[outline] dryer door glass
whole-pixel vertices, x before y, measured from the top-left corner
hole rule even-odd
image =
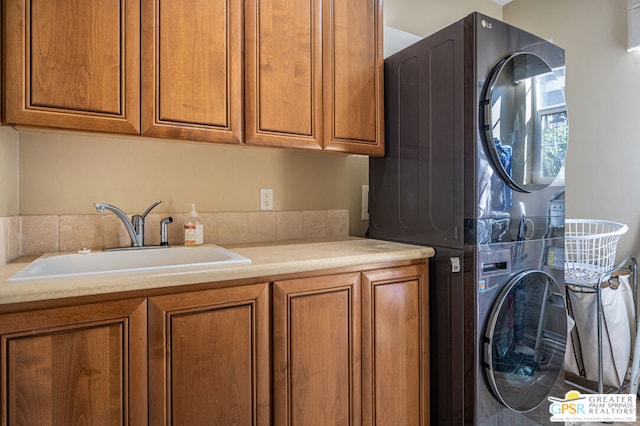
[[[492,390],[498,399],[505,405],[515,411],[524,412],[532,410],[547,399],[563,368],[567,336],[565,302],[562,289],[552,277],[543,271],[529,270],[520,273],[510,280],[502,290],[494,305],[485,331],[484,348],[485,371]]]
[[[564,179],[564,163],[568,137],[568,121],[564,90],[564,67],[552,70],[546,62],[538,56],[530,53],[517,53],[506,58],[497,65],[489,78],[481,99],[479,123],[486,146],[498,172],[514,189],[524,192],[534,192],[545,188],[557,178]]]

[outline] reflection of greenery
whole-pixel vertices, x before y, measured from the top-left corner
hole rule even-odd
[[[547,177],[556,177],[563,165],[566,153],[568,138],[568,122],[566,112],[547,114],[542,116],[542,176]]]

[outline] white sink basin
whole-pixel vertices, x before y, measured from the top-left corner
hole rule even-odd
[[[214,245],[188,247],[155,248],[131,250],[95,252],[84,254],[78,253],[58,255],[45,255],[37,259],[9,278],[7,282],[17,282],[31,280],[130,272],[157,270],[188,267],[218,267],[251,263],[250,259],[218,246]]]

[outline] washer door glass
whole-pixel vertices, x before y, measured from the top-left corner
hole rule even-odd
[[[485,371],[492,390],[498,399],[510,409],[521,412],[530,411],[545,401],[555,384],[563,368],[567,336],[565,302],[562,289],[552,277],[543,271],[532,270],[522,272],[512,278],[502,290],[494,305],[485,330],[484,350]]]
[[[480,117],[481,133],[497,170],[512,188],[524,192],[533,192],[543,189],[552,183],[558,177],[564,178],[564,163],[568,137],[568,121],[564,90],[564,67],[553,71],[546,62],[538,56],[530,53],[517,53],[506,58],[498,64],[492,73],[485,88],[480,107]]]

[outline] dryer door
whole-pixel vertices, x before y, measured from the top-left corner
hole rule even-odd
[[[540,57],[531,53],[517,53],[507,57],[496,66],[486,84],[480,104],[479,119],[481,133],[495,169],[512,188],[522,192],[533,192],[546,188],[559,176],[564,174],[564,163],[568,137],[568,121],[564,90],[564,67],[554,70]]]
[[[521,412],[531,411],[547,399],[563,368],[567,334],[564,292],[558,283],[547,273],[537,270],[528,270],[518,274],[507,283],[496,300],[486,326],[484,340],[484,353],[485,369],[488,381],[496,397],[510,409]]]

